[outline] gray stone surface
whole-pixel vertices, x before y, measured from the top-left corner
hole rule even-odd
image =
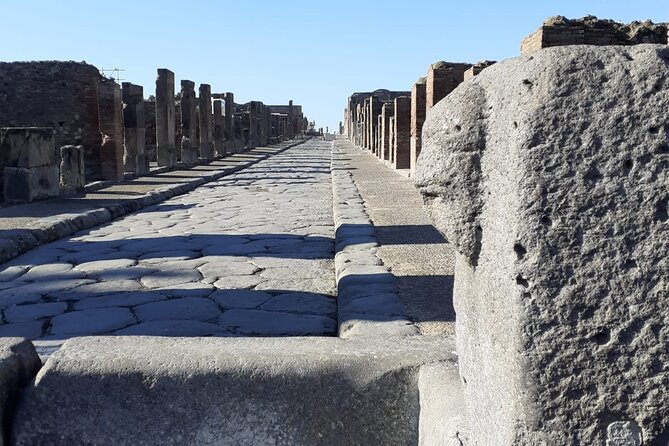
[[[191,297],[186,297],[163,301],[148,303],[135,307],[134,312],[138,319],[143,322],[158,320],[182,320],[215,321],[220,315],[220,311],[218,305],[211,300],[203,298]]]
[[[41,367],[41,362],[32,344],[25,339],[12,337],[0,338],[0,446],[10,445],[11,422],[21,388],[26,387]]]
[[[71,312],[54,317],[51,321],[51,328],[50,333],[54,336],[62,336],[85,335],[107,333],[135,323],[136,321],[131,312],[125,308],[101,308],[76,311]]]
[[[235,333],[246,335],[313,335],[334,333],[336,323],[333,318],[308,314],[298,314],[273,311],[267,311],[240,309],[231,309],[224,312],[218,320],[219,325]]]
[[[198,339],[106,337],[72,339],[49,359],[32,388],[27,392],[14,424],[16,445],[50,444],[54,446],[77,444],[151,445],[216,444],[254,445],[398,445],[417,444],[421,417],[419,376],[422,365],[440,363],[453,368],[452,344],[447,340],[414,338],[412,342],[359,343],[331,338]]]
[[[470,441],[474,444],[635,444],[635,424],[643,433],[643,444],[665,444],[669,435],[669,399],[663,389],[669,385],[666,323],[669,234],[667,212],[667,155],[669,144],[665,111],[669,106],[669,48],[661,45],[641,45],[632,47],[599,47],[577,46],[551,48],[496,64],[462,85],[432,109],[423,128],[424,146],[419,158],[415,180],[428,202],[435,222],[457,248],[455,290],[457,345],[467,404]],[[608,436],[631,439],[620,443]]]

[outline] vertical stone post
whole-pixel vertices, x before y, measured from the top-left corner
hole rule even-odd
[[[376,146],[375,152],[376,156],[381,160],[383,155],[382,148],[381,144],[383,119],[381,113],[377,117],[376,129],[375,134],[376,134],[375,143],[375,148]],[[341,122],[339,128],[339,134],[343,131]]]
[[[362,148],[367,150],[368,146],[368,141],[369,135],[368,131],[369,119],[369,106],[370,98],[364,99],[362,110]]]
[[[158,166],[165,167],[172,167],[176,166],[177,158],[175,143],[175,116],[174,73],[167,69],[158,69],[158,76],[156,82],[156,142],[157,160]]]
[[[293,126],[294,118],[293,104],[293,100],[289,100],[288,111],[288,131],[286,136],[291,140],[294,136],[294,130]]]
[[[84,150],[83,145],[75,146],[69,145],[60,147],[60,176],[61,196],[63,191],[67,194],[83,190],[86,184],[85,173]]]
[[[422,129],[426,114],[426,86],[427,80],[424,76],[417,80],[412,89],[411,96],[411,129],[410,162],[410,172],[412,176],[414,173],[417,159],[422,147],[421,135]]]
[[[430,109],[438,102],[455,89],[464,79],[464,72],[470,68],[472,64],[460,63],[450,63],[441,61],[431,65],[428,70],[426,82],[426,110]]]
[[[394,112],[395,108],[394,103],[391,105],[393,109],[393,115],[389,119],[389,135],[388,139],[389,149],[389,156],[388,161],[391,166],[394,162],[394,158],[395,154],[394,152],[395,140],[395,121]]]
[[[257,137],[256,134],[257,129],[255,125],[255,121],[257,118],[258,111],[257,108],[257,101],[250,101],[248,108],[248,118],[249,122],[248,127],[248,141],[246,145],[249,148],[253,148],[256,146],[255,143]]]
[[[200,84],[199,91],[199,117],[200,139],[200,156],[207,160],[213,159],[214,155],[212,116],[211,93],[211,86],[207,84]]]
[[[234,153],[234,146],[235,148],[234,139],[233,125],[234,101],[234,94],[230,92],[225,92],[225,105],[224,112],[225,116],[224,123],[224,134],[226,149],[226,153]]]
[[[100,166],[101,178],[107,180],[117,180],[124,178],[124,171],[123,156],[124,152],[123,143],[124,139],[123,130],[123,106],[121,90],[120,86],[114,82],[103,78],[100,82],[98,89],[99,123],[102,140],[100,152]]]
[[[122,85],[123,113],[124,137],[124,171],[139,175],[146,175],[149,171],[149,162],[145,152],[145,141],[146,135],[143,90],[142,86],[124,82]]]
[[[214,140],[215,156],[226,156],[225,137],[224,129],[225,125],[225,118],[223,114],[224,110],[224,101],[217,98],[214,102],[213,123],[214,121]]]
[[[411,97],[399,97],[395,99],[394,130],[393,167],[397,169],[406,169],[410,168],[411,124]]]
[[[181,80],[181,129],[182,137],[180,142],[181,160],[184,164],[193,165],[198,162],[198,151],[197,128],[198,124],[197,111],[197,100],[195,92],[195,82],[188,80]]]

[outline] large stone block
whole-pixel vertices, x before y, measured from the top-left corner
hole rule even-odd
[[[393,153],[392,164],[395,169],[410,169],[411,127],[411,97],[397,97],[394,103],[394,121],[393,144]]]
[[[417,80],[412,89],[411,96],[411,129],[410,152],[410,170],[412,175],[415,172],[416,162],[422,148],[421,141],[421,133],[426,114],[426,86],[427,80],[424,76]]]
[[[46,362],[35,383],[26,393],[14,424],[15,446],[47,444],[54,446],[79,444],[150,445],[209,445],[228,444],[253,446],[270,444],[299,446],[324,445],[419,445],[419,432],[432,435],[441,421],[440,407],[428,393],[433,389],[457,389],[458,381],[449,370],[455,367],[451,341],[442,339],[370,340],[359,342],[334,338],[212,338],[90,337],[70,340]],[[420,373],[426,365],[447,369],[445,374],[432,370]],[[443,398],[457,398],[457,390],[446,390]]]
[[[20,127],[16,128],[4,128],[0,129],[0,166],[5,167],[20,167],[27,168],[47,166],[56,164],[57,159],[54,136],[53,128],[27,127]]]
[[[471,66],[471,64],[465,63],[454,63],[441,61],[430,65],[426,78],[426,110],[428,110],[452,91],[464,80],[464,74]]]
[[[225,139],[226,153],[234,153],[235,146],[234,141],[234,132],[233,125],[234,119],[233,115],[235,110],[234,98],[234,94],[230,92],[225,92],[225,102],[224,113],[225,117],[224,124],[224,135]]]
[[[64,146],[60,148],[61,157],[60,168],[60,185],[69,188],[76,190],[82,190],[86,184],[85,175],[84,152],[83,146]]]
[[[139,175],[143,175],[149,173],[149,168],[148,159],[145,152],[146,136],[145,109],[142,86],[124,82],[122,86],[124,130],[124,171]]]
[[[124,175],[124,163],[123,159],[124,155],[123,112],[123,105],[121,87],[113,81],[102,78],[98,87],[99,119],[99,125],[102,136],[102,143],[100,149],[100,178],[107,180],[116,180],[123,179]]]
[[[211,91],[211,86],[207,84],[201,84],[199,88],[199,112],[200,146],[200,157],[208,160],[213,159],[214,155],[213,126]]]
[[[2,433],[0,440],[0,446],[10,445],[11,426],[14,415],[15,408],[21,389],[29,384],[41,367],[41,362],[31,342],[21,338],[0,338],[0,426]]]
[[[454,296],[460,373],[464,381],[471,445],[638,445],[665,445],[669,437],[669,350],[669,281],[669,219],[668,215],[669,99],[669,46],[643,45],[630,47],[575,46],[551,48],[493,65],[454,91],[430,111],[423,129],[423,148],[414,179],[426,199],[435,222],[457,249]]]
[[[4,186],[3,185],[4,199],[7,202],[30,202],[40,199],[45,199],[59,196],[59,167],[56,165],[48,166],[28,168],[12,167],[5,167],[3,176]]]
[[[167,69],[158,69],[158,73],[156,84],[155,116],[156,144],[157,161],[159,166],[172,167],[176,166],[177,156],[175,142],[175,126],[176,112],[174,88],[174,73]]]
[[[180,144],[181,160],[183,163],[191,165],[197,163],[198,159],[198,151],[199,143],[197,139],[198,118],[197,109],[198,104],[195,92],[195,82],[188,80],[181,80],[181,127],[182,135]]]
[[[216,156],[226,156],[225,137],[225,118],[223,114],[224,112],[224,101],[219,99],[214,100],[213,125],[214,147]]]

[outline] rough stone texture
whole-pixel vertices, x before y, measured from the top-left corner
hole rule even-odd
[[[214,105],[213,120],[213,139],[215,156],[226,156],[225,137],[225,118],[223,114],[224,110],[224,100],[215,99],[213,105]]]
[[[151,96],[144,101],[145,129],[145,151],[147,159],[147,167],[149,162],[156,162],[157,158],[156,139],[157,135],[156,126],[156,102],[155,97]]]
[[[200,84],[199,89],[199,105],[198,109],[199,123],[200,149],[200,157],[207,160],[214,159],[213,123],[211,97],[211,86],[207,84]]]
[[[8,337],[0,339],[0,427],[1,431],[0,446],[9,445],[12,419],[15,407],[21,388],[27,386],[41,367],[41,362],[32,344],[25,339]]]
[[[101,180],[100,161],[100,150],[101,138],[99,124],[98,95],[98,87],[101,77],[97,68],[86,63],[53,61],[25,62],[0,63],[0,85],[12,86],[8,88],[3,88],[0,94],[0,127],[14,127],[37,126],[54,128],[56,148],[66,145],[84,145],[86,152],[86,176],[91,180]]]
[[[123,109],[124,141],[124,171],[139,175],[143,175],[149,172],[149,161],[145,151],[145,145],[146,135],[143,90],[142,86],[124,82],[122,85]]]
[[[663,390],[668,386],[667,319],[669,233],[667,207],[667,158],[669,151],[669,125],[665,111],[669,106],[669,48],[662,45],[641,45],[630,47],[575,46],[551,48],[496,64],[456,90],[430,112],[423,129],[424,144],[415,179],[430,206],[435,222],[457,249],[454,297],[457,314],[457,346],[465,391],[472,444],[636,444],[633,440],[622,442],[609,436],[634,438],[636,429],[642,431],[644,444],[664,445],[669,437],[669,399]]]
[[[85,175],[84,148],[83,146],[64,146],[60,148],[60,184],[62,187],[71,188],[75,190],[83,190],[86,184]]]
[[[477,75],[484,69],[496,63],[496,61],[484,60],[485,61],[480,61],[471,66],[464,74],[464,80],[468,80]]]
[[[156,82],[156,98],[155,102],[156,130],[156,149],[158,166],[175,167],[177,160],[175,141],[175,114],[174,73],[167,69],[158,69],[158,74]]]
[[[124,175],[124,165],[123,161],[124,151],[123,145],[124,141],[123,124],[123,105],[121,87],[115,82],[102,77],[98,86],[99,126],[102,137],[102,142],[100,148],[100,179],[107,180],[115,180],[122,179]]]
[[[455,89],[464,79],[464,72],[470,68],[472,64],[464,63],[454,63],[441,61],[431,65],[428,70],[426,78],[426,110],[428,110]]]
[[[226,152],[234,153],[235,146],[234,141],[233,116],[235,109],[234,98],[234,94],[230,92],[225,92],[225,103],[224,112],[225,116],[224,125],[224,132],[226,144]]]
[[[198,159],[198,149],[199,145],[197,137],[198,122],[197,107],[197,101],[195,93],[195,82],[188,80],[181,80],[181,129],[182,135],[180,143],[180,156],[181,162],[191,165],[197,163]]]
[[[230,444],[249,446],[272,444],[301,446],[322,445],[397,445],[418,444],[419,432],[436,429],[420,423],[439,422],[439,413],[428,414],[420,403],[433,386],[449,387],[434,380],[443,379],[433,373],[427,376],[420,371],[426,365],[453,368],[452,342],[439,339],[416,339],[400,342],[359,343],[332,338],[286,339],[108,337],[72,339],[49,359],[26,394],[14,424],[15,446],[47,444],[54,446],[78,444],[151,445],[207,445]],[[432,379],[427,386],[418,382]]]
[[[393,149],[392,164],[395,169],[406,169],[410,168],[411,144],[411,97],[397,97],[394,103],[394,114]]]
[[[390,139],[391,131],[391,119],[394,114],[394,104],[390,103],[385,103],[382,108],[381,120],[382,124],[381,131],[381,159],[388,161],[391,159],[391,152],[392,147]]]
[[[57,165],[27,168],[15,167],[4,167],[3,181],[4,201],[9,203],[14,202],[31,202],[38,199],[45,199],[59,196],[59,169]]]
[[[421,137],[422,127],[425,119],[426,111],[426,86],[427,80],[424,76],[417,80],[412,89],[411,96],[411,129],[410,152],[410,165],[411,175],[415,170],[416,162],[421,150]]]
[[[665,23],[655,24],[650,21],[636,21],[629,24],[622,23],[611,20],[601,20],[594,16],[587,16],[580,19],[568,19],[562,16],[556,16],[546,20],[540,28],[521,42],[521,53],[525,54],[543,48],[568,45],[631,45],[647,43],[668,44],[668,29]]]

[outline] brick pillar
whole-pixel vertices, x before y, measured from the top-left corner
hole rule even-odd
[[[375,141],[375,148],[376,146],[375,152],[376,156],[380,159],[382,158],[382,148],[381,144],[382,130],[382,116],[380,113],[377,117],[376,129],[375,132],[376,136]],[[342,130],[342,126],[340,122],[340,135]]]
[[[103,78],[100,82],[98,89],[99,121],[100,131],[102,135],[102,143],[100,151],[100,166],[101,178],[107,180],[115,180],[122,179],[124,175],[123,153],[124,153],[123,143],[124,139],[123,132],[123,106],[121,90],[120,86],[114,82]]]
[[[175,114],[174,73],[167,69],[158,69],[158,76],[156,82],[156,146],[158,166],[172,167],[176,166],[177,158],[175,143]]]
[[[370,98],[364,99],[362,110],[362,149],[368,149],[369,145],[368,141],[369,137],[368,126],[369,128],[369,108]]]
[[[289,100],[288,111],[288,131],[286,136],[290,139],[294,138],[294,134],[293,123],[294,119],[293,104],[293,100]]]
[[[223,113],[224,111],[224,101],[217,98],[214,102],[213,120],[214,124],[214,147],[216,156],[226,156],[225,137],[225,118]]]
[[[393,116],[390,117],[389,122],[389,135],[388,139],[389,149],[389,156],[388,161],[391,165],[394,163],[395,151],[394,153],[395,139],[395,130],[394,103],[392,104],[393,110]]]
[[[248,140],[247,147],[251,148],[256,147],[256,143],[257,135],[256,137],[257,128],[255,124],[255,120],[257,119],[258,111],[258,106],[256,101],[250,101],[248,109],[248,117],[249,121],[248,128]]]
[[[226,150],[226,153],[234,153],[234,141],[233,124],[234,102],[234,94],[230,92],[225,92],[225,105],[224,112],[225,116],[224,123],[224,134]]]
[[[410,166],[411,174],[414,173],[417,159],[422,147],[421,138],[422,127],[425,119],[426,111],[426,87],[427,79],[421,76],[413,86],[411,94],[411,135],[410,158]]]
[[[381,121],[382,125],[381,130],[381,159],[388,161],[390,161],[392,157],[392,146],[390,141],[392,124],[391,126],[391,119],[394,114],[394,103],[384,103],[382,108]]]
[[[200,156],[203,158],[208,160],[213,159],[214,155],[212,119],[211,90],[211,86],[207,84],[200,84],[199,91],[199,117],[200,139]]]
[[[472,64],[458,63],[450,63],[441,61],[431,65],[428,70],[426,84],[426,110],[428,110],[452,91],[464,80],[464,72],[470,68]]]
[[[145,151],[145,143],[146,135],[143,90],[142,86],[124,82],[122,85],[123,113],[124,137],[124,171],[139,175],[146,175],[149,171],[149,161]]]
[[[410,168],[411,124],[411,97],[397,97],[394,103],[395,107],[394,122],[394,144],[393,167],[397,169],[406,169]]]
[[[182,137],[180,143],[181,160],[184,164],[193,165],[198,162],[198,149],[199,145],[197,137],[197,130],[198,122],[197,107],[198,103],[195,92],[195,82],[188,80],[181,80],[181,129]]]

